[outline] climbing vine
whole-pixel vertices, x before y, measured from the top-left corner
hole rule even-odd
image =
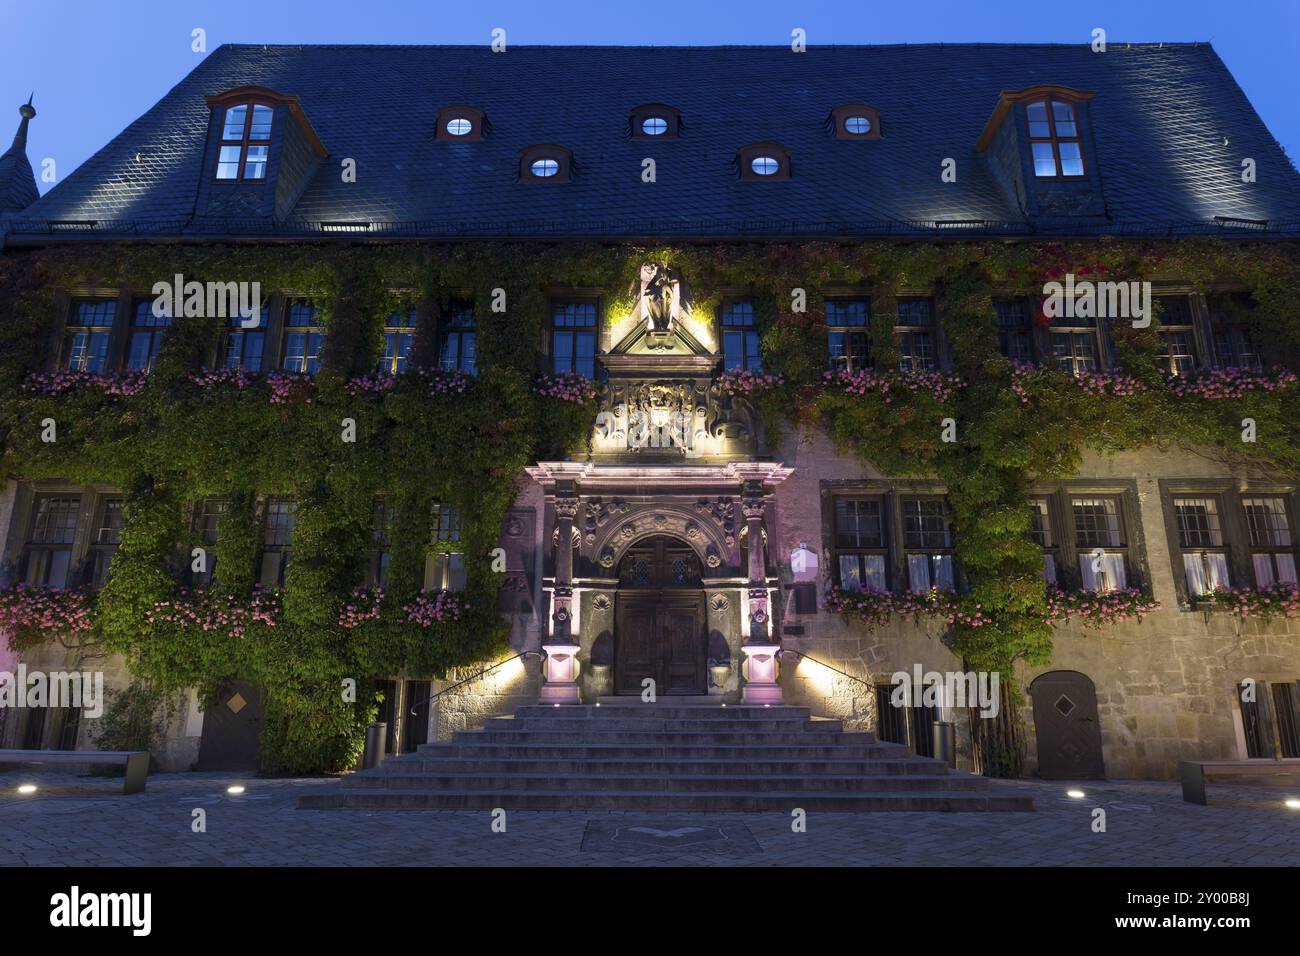
[[[1230,287],[1250,294],[1243,320],[1293,358],[1300,342],[1300,255],[1284,244],[1195,241],[1139,243],[1106,240],[1071,244],[787,244],[644,247],[489,243],[455,246],[72,246],[8,254],[0,264],[0,433],[8,475],[112,484],[126,496],[125,520],[109,583],[97,594],[71,598],[11,589],[0,598],[0,620],[31,642],[42,626],[89,629],[154,690],[198,686],[206,701],[228,677],[250,680],[266,692],[262,756],[266,769],[296,772],[350,766],[373,708],[364,677],[400,673],[425,677],[489,656],[504,645],[491,552],[528,462],[581,453],[595,413],[595,390],[582,381],[537,375],[549,287],[600,288],[608,316],[629,315],[638,268],[649,259],[678,268],[693,290],[693,317],[713,329],[722,289],[748,289],[754,301],[767,375],[728,375],[725,387],[757,405],[772,435],[783,427],[821,427],[843,448],[887,475],[938,475],[947,486],[967,593],[899,603],[897,597],[840,595],[841,610],[870,623],[891,612],[945,615],[948,643],[970,668],[1010,672],[1016,661],[1043,663],[1051,656],[1052,623],[1073,612],[1103,623],[1150,609],[1139,594],[1117,609],[1084,609],[1047,590],[1029,531],[1031,483],[1072,475],[1088,447],[1105,450],[1178,443],[1238,468],[1294,476],[1300,469],[1300,392],[1293,373],[1215,373],[1170,381],[1158,366],[1158,328],[1115,327],[1117,371],[1079,380],[1051,369],[1016,366],[997,350],[995,295],[1039,296],[1046,280],[1080,276],[1179,281],[1206,292]],[[59,294],[71,289],[148,289],[178,272],[188,280],[252,281],[319,301],[325,332],[320,374],[310,379],[203,369],[221,334],[221,318],[179,317],[148,377],[98,377],[49,372],[44,361]],[[949,373],[900,373],[891,320],[871,322],[866,331],[878,372],[826,372],[825,296],[843,288],[869,290],[872,316],[892,317],[900,293],[931,289],[956,368]],[[437,373],[434,335],[441,311],[464,295],[475,299],[481,373],[473,378]],[[433,540],[434,501],[460,508],[468,585],[462,594],[420,596],[427,556],[452,544]],[[296,501],[292,562],[280,592],[257,590],[262,501],[268,494]],[[218,572],[210,590],[185,590],[188,554],[204,545],[188,520],[193,504],[207,497],[225,500],[211,556]],[[411,370],[399,376],[375,375],[387,315],[413,306],[418,318]],[[363,591],[376,496],[390,512],[388,583],[383,591]],[[1285,594],[1259,602],[1234,597],[1231,606],[1284,607]],[[1254,421],[1254,442],[1241,441],[1245,418]],[[355,702],[339,691],[350,678],[358,684]],[[355,442],[340,439],[344,419],[353,422]]]

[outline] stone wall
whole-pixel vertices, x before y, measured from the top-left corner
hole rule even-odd
[[[1235,686],[1245,678],[1271,682],[1300,680],[1300,620],[1242,621],[1232,614],[1180,609],[1161,499],[1159,480],[1224,476],[1207,460],[1184,452],[1160,453],[1150,449],[1137,454],[1086,457],[1079,475],[1083,478],[1136,480],[1144,555],[1138,555],[1162,609],[1146,617],[1098,631],[1073,625],[1058,627],[1050,665],[1019,668],[1017,678],[1022,689],[1048,670],[1074,670],[1095,682],[1106,775],[1115,778],[1173,778],[1180,759],[1244,757],[1245,753]],[[829,614],[793,615],[784,601],[783,624],[803,627],[802,635],[783,634],[782,644],[870,682],[887,682],[894,671],[912,671],[914,665],[938,672],[960,670],[960,662],[942,643],[939,625],[896,621],[874,631]],[[785,582],[790,579],[789,552],[802,542],[819,553],[818,606],[833,572],[822,544],[822,481],[881,477],[853,459],[839,454],[824,435],[805,433],[788,437],[783,452],[796,473],[778,487],[769,524],[774,559]],[[783,662],[781,679],[787,702],[810,706],[815,714],[844,719],[851,728],[875,729],[875,698],[868,686],[807,661],[798,664]],[[1029,700],[1024,708],[1030,775],[1037,770],[1036,730]],[[959,765],[970,766],[969,730],[964,713],[957,716]]]

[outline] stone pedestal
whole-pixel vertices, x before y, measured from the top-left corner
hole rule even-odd
[[[580,649],[579,644],[544,644],[543,649],[546,655],[544,667],[545,683],[540,690],[540,702],[556,704],[576,704],[582,702],[577,681],[580,670],[580,663],[577,655]]]
[[[779,645],[767,644],[747,644],[742,649],[746,656],[746,681],[742,695],[742,703],[762,705],[767,704],[781,704],[783,700],[782,690],[777,682],[778,655],[780,650]]]

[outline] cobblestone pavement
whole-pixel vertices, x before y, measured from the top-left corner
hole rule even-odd
[[[1209,808],[1183,803],[1177,782],[1116,781],[1080,783],[1086,799],[1067,798],[1064,782],[1014,781],[1000,784],[1034,796],[1035,813],[809,813],[806,833],[792,832],[790,816],[776,813],[508,812],[505,833],[492,833],[492,815],[482,811],[304,811],[294,807],[297,795],[334,784],[328,779],[265,779],[196,773],[151,775],[146,793],[123,797],[120,779],[23,770],[0,773],[0,866],[37,865],[361,865],[526,865],[924,865],[1103,866],[1300,865],[1300,812],[1283,806],[1289,791],[1266,787],[1211,786]],[[1093,832],[1093,809],[1106,810],[1106,832]],[[192,832],[193,810],[206,812],[206,833]],[[246,794],[231,797],[224,791],[233,783],[245,784]],[[37,783],[36,795],[17,794],[19,783]]]

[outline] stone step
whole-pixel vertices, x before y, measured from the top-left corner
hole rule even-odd
[[[654,732],[725,732],[751,734],[786,733],[835,733],[843,730],[842,722],[837,720],[811,721],[798,717],[770,719],[748,719],[743,721],[727,722],[705,719],[673,718],[645,715],[612,717],[608,718],[548,716],[532,717],[498,717],[484,720],[483,731],[543,731],[581,734],[589,730],[605,733],[631,731]]]
[[[925,759],[782,759],[778,760],[738,759],[733,756],[722,756],[712,759],[666,759],[652,758],[630,759],[551,758],[528,753],[512,758],[472,757],[455,752],[445,758],[428,758],[419,754],[390,759],[383,766],[383,771],[402,774],[423,773],[489,773],[572,774],[595,773],[659,775],[704,774],[725,774],[744,776],[775,774],[926,775],[945,775],[949,768],[943,761]]]
[[[524,705],[511,717],[488,718],[481,730],[457,731],[449,741],[421,745],[415,753],[390,758],[377,769],[351,774],[329,791],[302,795],[299,807],[334,809],[456,809],[781,811],[804,810],[882,811],[1033,810],[1032,799],[1007,791],[994,791],[989,779],[952,771],[941,761],[917,757],[904,745],[881,742],[871,733],[844,730],[841,720],[812,718],[805,707],[720,706],[681,702],[646,704],[621,701],[604,707]]]
[[[967,774],[933,775],[902,775],[772,774],[752,776],[737,776],[726,774],[682,774],[655,777],[642,774],[583,773],[562,775],[542,773],[413,773],[365,771],[349,775],[341,782],[344,789],[455,791],[640,792],[687,792],[714,791],[755,793],[812,791],[825,793],[895,791],[916,792],[989,790],[988,779]]]
[[[797,807],[806,811],[886,812],[891,811],[1033,811],[1031,797],[1000,792],[951,791],[928,793],[903,791],[867,793],[813,791],[756,793],[743,791],[681,792],[649,791],[610,792],[572,791],[376,790],[340,789],[299,796],[298,807],[307,809],[426,810],[512,809],[521,810],[775,811],[788,814]]]
[[[417,755],[427,758],[485,757],[506,759],[532,756],[565,759],[612,758],[639,759],[705,759],[722,760],[733,756],[739,759],[831,759],[835,758],[900,759],[911,755],[910,749],[898,744],[870,742],[846,742],[835,745],[823,745],[814,739],[812,743],[797,745],[770,745],[749,743],[738,745],[678,745],[610,743],[587,743],[571,740],[564,743],[439,743],[419,745]]]
[[[683,705],[659,702],[647,704],[637,703],[621,703],[597,706],[591,705],[525,705],[515,709],[516,717],[530,717],[555,716],[570,717],[581,715],[602,719],[643,715],[679,719],[737,720],[756,717],[760,718],[795,717],[802,719],[812,719],[809,707],[783,705],[768,707],[757,705]]]
[[[560,731],[536,730],[505,730],[457,731],[452,738],[455,744],[482,743],[522,744],[541,743],[633,743],[687,746],[710,745],[735,745],[759,741],[773,745],[796,745],[806,743],[828,743],[850,742],[857,735],[851,732],[765,732],[757,734],[743,730],[719,728],[713,731],[646,731],[584,730],[580,734]]]

